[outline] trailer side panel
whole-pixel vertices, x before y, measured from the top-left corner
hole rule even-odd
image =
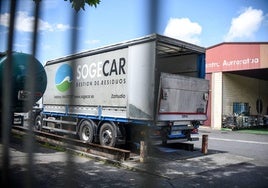
[[[92,115],[115,115],[115,113],[110,114],[115,109],[120,109],[125,112],[120,115],[119,110],[116,112],[118,116],[126,116],[127,100],[127,82],[128,60],[128,48],[119,49],[119,50],[81,57],[66,61],[51,63],[45,66],[46,71],[48,75],[48,86],[45,94],[43,100],[45,111],[50,111],[60,113],[74,113]]]

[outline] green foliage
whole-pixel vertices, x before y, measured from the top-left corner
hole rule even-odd
[[[72,8],[74,8],[77,12],[82,8],[84,11],[85,9],[85,5],[88,4],[90,6],[98,7],[97,6],[100,2],[100,0],[69,0],[70,2],[72,4]],[[64,1],[68,1],[68,0],[64,0]]]
[[[85,9],[85,5],[88,4],[90,6],[98,7],[97,6],[100,2],[102,0],[70,0],[68,1],[72,4],[72,8],[74,8],[77,12],[82,8],[84,11]],[[41,0],[32,0],[37,3],[41,2]],[[65,0],[63,1],[67,1],[69,0]]]

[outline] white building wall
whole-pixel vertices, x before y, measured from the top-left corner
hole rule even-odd
[[[217,73],[212,73],[212,79],[211,86],[212,90],[211,103],[211,128],[216,129],[221,129],[222,125],[222,72],[215,72]]]

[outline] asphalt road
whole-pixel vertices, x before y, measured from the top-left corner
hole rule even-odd
[[[228,165],[223,168],[213,170],[198,174],[197,178],[190,177],[192,180],[197,182],[195,185],[203,187],[267,187],[268,185],[268,135],[262,135],[241,133],[234,131],[214,131],[207,129],[201,129],[199,134],[207,134],[209,139],[208,147],[211,152],[220,152],[227,153],[231,155],[245,157],[250,160],[236,164]],[[200,141],[196,145],[196,147],[201,147]]]
[[[34,153],[35,164],[32,168],[32,173],[28,173],[27,156],[23,142],[13,137],[10,149],[10,178],[8,181],[10,187],[80,187],[144,187],[148,188],[153,187],[162,187],[166,188],[173,187],[267,187],[268,183],[268,135],[259,135],[240,133],[228,131],[213,131],[209,129],[200,129],[200,136],[207,134],[209,138],[208,149],[208,154],[204,155],[200,152],[201,142],[195,142],[195,151],[192,152],[175,149],[167,148],[161,146],[157,147],[157,154],[149,158],[146,163],[141,163],[134,161],[123,163],[121,167],[101,161],[76,155],[70,158],[65,153],[42,147],[38,145],[33,149]],[[2,177],[2,169],[0,177]]]
[[[221,151],[252,158],[254,163],[262,165],[262,164],[268,166],[268,134],[264,135],[265,134],[252,134],[242,133],[234,131],[215,131],[208,129],[204,128],[200,130],[200,135],[207,134],[209,139],[209,149]],[[200,142],[196,143],[196,147],[200,147]]]

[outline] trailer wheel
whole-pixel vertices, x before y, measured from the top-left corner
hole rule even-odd
[[[42,124],[42,119],[41,115],[37,115],[34,120],[34,125],[33,129],[36,130],[41,130]]]
[[[114,147],[116,144],[116,130],[114,125],[108,122],[105,123],[101,126],[99,136],[100,144],[104,146],[109,146]]]
[[[88,143],[92,143],[92,142],[94,138],[95,127],[94,122],[88,121],[89,120],[86,120],[82,121],[82,122],[80,126],[79,132],[79,136],[80,140],[84,141]]]

